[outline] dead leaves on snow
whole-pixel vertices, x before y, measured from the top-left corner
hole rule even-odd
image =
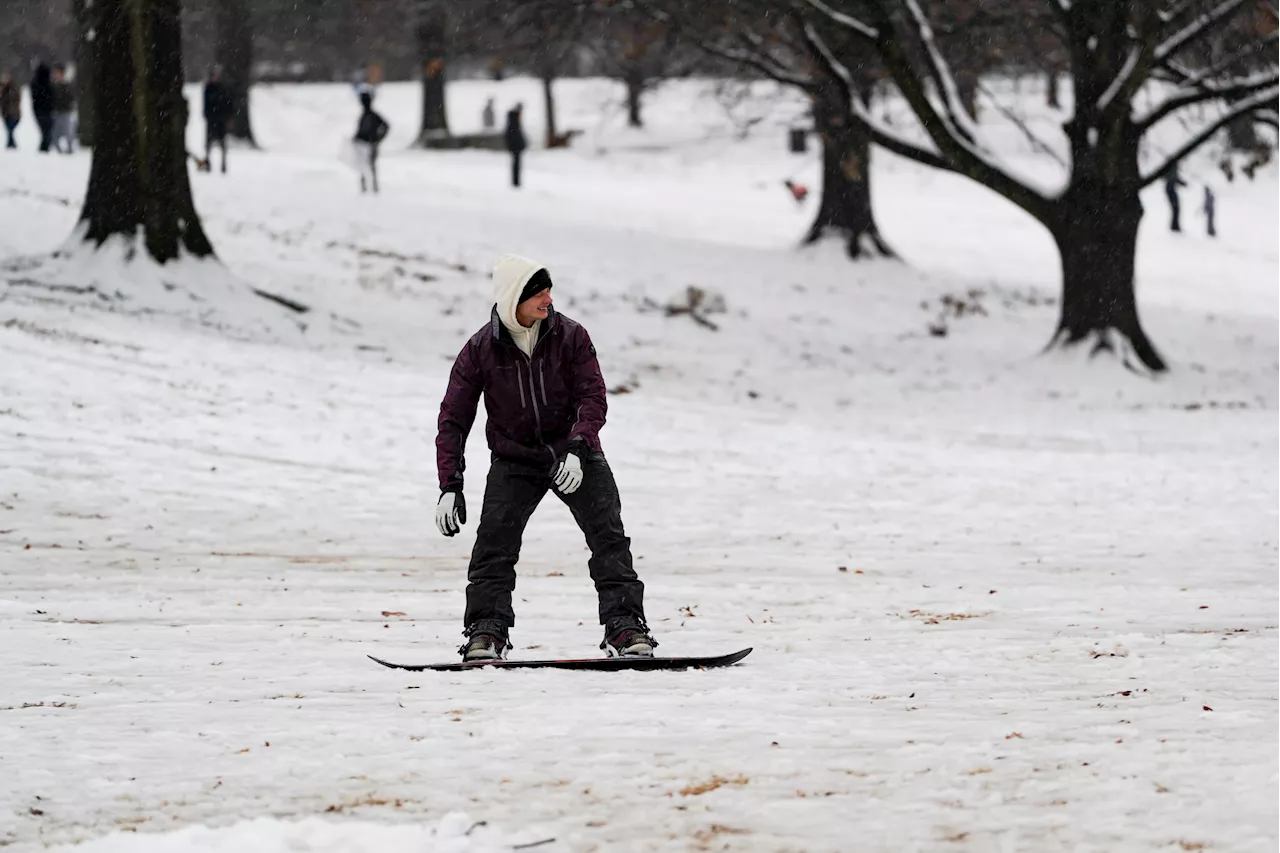
[[[404,801],[399,798],[389,799],[376,796],[371,794],[361,799],[330,805],[324,809],[324,813],[340,813],[345,810],[367,806],[385,806],[390,805],[396,808],[402,808]]]
[[[679,791],[680,796],[695,796],[704,794],[727,785],[747,785],[750,780],[746,777],[740,776],[729,778],[714,775],[709,781],[687,786]]]
[[[934,613],[917,609],[909,610],[907,617],[900,614],[900,618],[914,618],[922,620],[925,624],[932,625],[940,624],[941,622],[960,621],[981,618],[991,614],[987,613]]]

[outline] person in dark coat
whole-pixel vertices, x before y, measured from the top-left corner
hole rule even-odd
[[[1203,209],[1206,219],[1207,236],[1216,237],[1216,226],[1215,222],[1216,204],[1215,196],[1211,188],[1206,184],[1204,188]]]
[[[7,135],[7,148],[12,149],[17,148],[14,132],[21,119],[21,89],[13,80],[12,75],[6,72],[0,74],[0,118],[4,123]]]
[[[1170,231],[1175,232],[1180,232],[1180,202],[1177,188],[1187,186],[1180,176],[1178,166],[1175,162],[1165,173],[1164,182],[1166,194],[1171,210],[1171,220]]]
[[[75,94],[73,86],[67,79],[65,66],[57,63],[53,70],[53,118],[51,132],[52,148],[60,153],[73,154],[75,146]]]
[[[452,368],[440,412],[436,445],[440,496],[436,511],[436,525],[445,536],[455,536],[467,519],[463,493],[466,443],[482,396],[487,414],[486,433],[491,459],[476,538],[469,565],[463,633],[469,638],[459,651],[465,660],[498,659],[510,648],[509,629],[515,622],[512,600],[522,536],[530,517],[549,489],[567,506],[584,534],[591,553],[588,567],[597,592],[599,619],[605,630],[601,647],[612,655],[651,657],[656,644],[645,623],[643,603],[644,585],[634,572],[630,544],[623,527],[619,492],[598,438],[607,413],[606,388],[590,336],[580,324],[552,310],[550,274],[543,266],[519,255],[503,255],[493,269],[495,299],[489,321],[463,347]]]
[[[203,92],[203,114],[206,124],[206,143],[205,170],[212,171],[212,149],[215,144],[222,150],[221,171],[224,175],[227,171],[227,146],[226,139],[234,114],[234,104],[231,91],[221,78],[221,69],[215,66],[209,73]]]
[[[40,131],[41,139],[39,151],[48,152],[51,146],[54,108],[54,96],[51,69],[42,62],[35,70],[30,86],[32,111]]]
[[[512,186],[518,188],[521,184],[521,160],[523,151],[527,148],[527,140],[522,127],[522,104],[517,103],[507,114],[504,134],[506,146],[512,157]]]
[[[382,116],[372,109],[373,94],[366,90],[360,94],[362,112],[353,141],[356,149],[357,164],[360,171],[361,193],[366,192],[370,181],[374,194],[379,192],[376,164],[380,144],[389,132],[389,125]]]

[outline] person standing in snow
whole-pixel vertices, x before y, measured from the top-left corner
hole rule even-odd
[[[13,80],[12,75],[6,72],[0,74],[0,119],[4,121],[7,137],[7,149],[17,149],[14,132],[21,119],[21,89]]]
[[[485,105],[482,111],[482,125],[485,131],[492,130],[495,124],[495,115],[494,98],[490,97],[486,101]]]
[[[212,171],[212,149],[215,144],[220,148],[222,157],[221,164],[221,174],[227,174],[227,137],[234,115],[234,104],[231,91],[221,78],[221,68],[215,65],[210,71],[203,91],[203,114],[206,125],[206,143],[205,170]]]
[[[73,87],[67,79],[65,65],[59,64],[54,66],[52,87],[53,91],[53,109],[51,133],[53,149],[61,153],[70,154],[74,153],[75,141],[74,121],[75,115],[75,95]]]
[[[1216,201],[1215,196],[1211,188],[1206,184],[1204,188],[1203,209],[1206,219],[1207,235],[1211,237],[1216,237],[1215,217],[1216,205]]]
[[[40,63],[35,70],[30,85],[32,111],[40,131],[41,139],[39,150],[46,153],[50,150],[53,123],[54,99],[51,70],[46,64]]]
[[[1180,202],[1177,188],[1186,186],[1186,182],[1181,179],[1178,166],[1175,162],[1165,173],[1164,178],[1165,191],[1171,208],[1171,220],[1170,231],[1175,232],[1180,232]]]
[[[527,148],[527,142],[522,125],[522,104],[518,103],[507,114],[504,134],[506,146],[512,157],[512,187],[520,188],[521,183],[521,160],[523,151]]]
[[[482,396],[487,414],[486,437],[492,455],[474,548],[470,560],[463,633],[468,639],[459,650],[465,661],[499,659],[511,648],[508,635],[514,620],[512,598],[523,531],[537,506],[549,489],[569,508],[592,553],[587,565],[597,592],[599,617],[605,633],[600,647],[612,655],[652,657],[656,644],[646,625],[643,606],[644,586],[634,571],[629,539],[624,533],[619,492],[598,438],[607,410],[606,390],[592,341],[585,328],[552,309],[552,281],[545,266],[510,253],[499,258],[493,270],[494,302],[489,321],[463,347],[453,366],[441,406],[436,443],[440,496],[436,511],[437,528],[446,536],[454,536],[467,519],[463,494],[464,448]]]
[[[373,95],[369,92],[363,92],[360,96],[362,111],[354,138],[358,168],[360,172],[361,193],[367,192],[367,184],[371,180],[372,190],[376,195],[379,191],[376,167],[376,163],[379,145],[389,131],[389,125],[372,107]]]

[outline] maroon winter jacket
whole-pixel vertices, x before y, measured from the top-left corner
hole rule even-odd
[[[442,490],[462,489],[465,466],[464,447],[483,394],[487,416],[486,439],[494,457],[547,469],[549,474],[571,443],[580,441],[593,450],[601,450],[598,434],[606,420],[606,390],[594,348],[585,327],[549,308],[530,357],[524,354],[500,320],[495,305],[490,321],[465,344],[454,363],[441,407],[436,443],[439,484]]]

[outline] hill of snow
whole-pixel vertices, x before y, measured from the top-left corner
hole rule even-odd
[[[1219,238],[1209,239],[1192,213],[1184,235],[1168,234],[1161,189],[1151,189],[1139,247],[1139,300],[1147,330],[1175,370],[1155,383],[1106,365],[1038,355],[1056,324],[1058,263],[1049,236],[1018,210],[976,185],[877,153],[873,182],[881,229],[904,261],[851,264],[834,245],[795,249],[814,210],[795,204],[780,183],[790,176],[816,187],[817,157],[787,154],[784,133],[802,106],[775,92],[729,112],[704,80],[665,85],[647,101],[647,130],[625,129],[618,90],[601,80],[559,83],[563,126],[585,130],[570,149],[529,153],[523,190],[511,191],[502,153],[409,151],[419,117],[416,86],[385,85],[376,104],[392,124],[378,197],[362,196],[341,155],[358,107],[346,86],[263,86],[253,92],[260,151],[232,150],[230,175],[192,173],[198,209],[225,267],[134,268],[115,257],[74,255],[56,274],[71,287],[96,275],[130,297],[109,307],[25,277],[74,230],[90,160],[34,153],[31,122],[20,127],[20,152],[0,152],[0,847],[23,850],[97,839],[83,850],[504,850],[553,838],[538,851],[851,850],[950,850],[1269,850],[1277,844],[1277,225],[1276,171],[1226,185],[1205,156],[1187,167],[1189,209],[1206,181],[1219,192]],[[487,316],[489,263],[506,250],[537,257],[552,270],[557,307],[590,328],[612,391],[604,444],[618,479],[652,624],[666,654],[756,650],[736,669],[681,673],[393,673],[363,657],[427,661],[454,655],[474,522],[446,541],[433,528],[435,416],[452,357]],[[580,532],[556,501],[547,501],[526,532],[513,638],[518,656],[582,655],[600,640]],[[536,82],[453,83],[449,102],[456,130],[477,130],[482,101],[525,102],[531,138],[541,130]],[[724,296],[715,331],[661,308],[692,285]],[[990,137],[1024,170],[1053,175],[995,118]],[[176,307],[166,281],[211,298],[219,317]],[[486,451],[475,429],[467,496],[478,509]],[[310,305],[302,316],[244,295],[250,286]],[[1029,91],[1018,105],[1039,128],[1052,121]]]

